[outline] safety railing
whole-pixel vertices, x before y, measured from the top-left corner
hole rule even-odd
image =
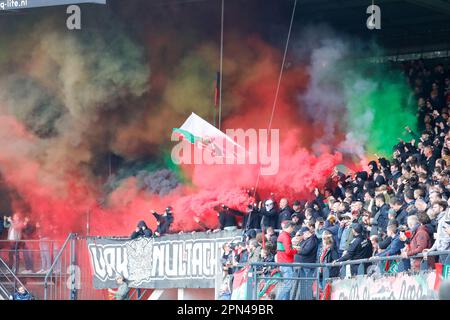
[[[76,300],[77,286],[76,288],[77,274],[76,257],[75,252],[76,238],[76,234],[69,234],[61,246],[53,260],[53,262],[45,275],[44,282],[44,293],[43,300]]]
[[[3,259],[0,258],[0,295],[2,299],[7,300],[11,298],[17,290],[18,287],[23,287],[26,289],[24,285],[18,278],[14,273],[8,266]]]
[[[19,240],[15,241],[5,240],[0,240],[0,257],[16,275],[25,275],[28,277],[43,277],[49,269],[60,248],[59,241],[46,238],[44,238],[37,240]]]
[[[421,253],[407,258],[399,255],[384,257],[373,257],[368,259],[350,260],[342,262],[330,263],[274,263],[254,262],[246,264],[239,264],[236,266],[237,270],[248,267],[248,276],[246,298],[251,300],[270,299],[297,300],[311,300],[320,298],[321,291],[329,281],[335,278],[343,278],[360,275],[372,275],[375,273],[381,276],[387,274],[402,272],[421,272],[430,270],[429,260],[439,256],[439,262],[446,265],[450,265],[450,250],[445,251],[433,251],[426,254]],[[411,269],[411,260],[420,259],[420,268],[416,269]],[[389,261],[396,261],[396,269],[388,269],[386,263]]]
[[[145,297],[148,291],[148,289],[132,288],[130,291],[128,298],[130,300],[140,300],[144,298],[142,297]]]

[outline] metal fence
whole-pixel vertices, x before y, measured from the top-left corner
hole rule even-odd
[[[14,273],[9,267],[4,260],[0,258],[0,299],[5,300],[9,300],[17,289],[19,286],[25,287],[23,283],[17,277]]]
[[[411,257],[405,258],[401,256],[380,257],[376,257],[368,259],[352,260],[343,262],[322,264],[316,263],[259,263],[241,264],[239,267],[249,266],[246,297],[250,300],[317,300],[322,298],[327,285],[333,278],[346,278],[359,275],[370,275],[377,274],[382,275],[408,271],[409,272],[420,272],[430,270],[430,266],[429,261],[433,259],[443,264],[450,265],[450,250],[446,251],[438,251],[428,252],[426,260],[423,253]],[[411,269],[411,261],[414,259],[420,259],[420,268],[416,270]]]
[[[44,281],[44,291],[43,300],[76,300],[77,291],[76,284],[77,286],[78,271],[76,265],[76,256],[75,252],[76,248],[76,234],[70,234],[61,245],[53,258],[53,261],[49,269],[45,274]]]
[[[112,298],[107,289],[97,290],[93,285],[93,272],[88,249],[86,237],[79,236],[75,234],[69,234],[65,240],[52,240],[48,239],[12,241],[0,241],[0,299],[9,299],[20,286],[24,286],[36,300],[107,300]],[[130,288],[129,300],[138,300],[147,299],[152,290]]]
[[[14,281],[15,285],[8,287],[11,295],[17,290],[18,286],[24,284],[28,291],[32,294],[35,299],[70,299],[70,289],[65,285],[69,282],[72,272],[69,267],[72,263],[73,250],[69,244],[74,235],[70,235],[64,240],[51,240],[47,238],[43,238],[38,240],[0,241],[0,258],[4,266],[2,270],[9,270],[14,277],[20,278],[22,282]],[[3,273],[0,279],[0,284],[3,285],[8,282],[8,278]]]
[[[61,245],[59,241],[46,239],[40,240],[26,240],[14,241],[0,240],[0,256],[6,263],[11,270],[17,274],[34,274],[45,273],[50,269],[51,265],[61,248]]]
[[[90,299],[106,299],[106,294],[101,290],[95,290],[92,286],[92,274],[85,239],[79,237],[75,234],[69,234],[65,240],[51,240],[47,238],[36,240],[6,241],[0,241],[0,295],[3,296],[1,286],[6,287],[11,296],[23,282],[28,291],[38,300],[67,300]]]

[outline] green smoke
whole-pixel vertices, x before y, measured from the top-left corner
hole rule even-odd
[[[413,106],[408,105],[408,96],[411,91],[400,73],[389,74],[383,65],[364,65],[349,73],[349,71],[344,79],[344,89],[346,97],[347,119],[347,131],[352,133],[364,142],[366,151],[371,154],[375,153],[381,156],[388,156],[392,154],[392,146],[397,143],[399,138],[403,139],[407,139],[405,132],[405,126],[410,126],[414,131],[417,127],[417,120]]]
[[[300,97],[302,114],[305,110],[315,125],[323,126],[323,134],[314,141],[313,148],[325,144],[333,145],[338,140],[337,150],[346,154],[351,154],[363,158],[368,154],[376,154],[380,156],[392,156],[392,146],[398,143],[398,137],[405,140],[409,138],[404,129],[406,125],[414,130],[418,126],[415,114],[415,106],[407,105],[411,90],[400,70],[393,70],[391,66],[379,63],[372,63],[357,57],[378,56],[385,55],[384,50],[374,43],[368,43],[350,37],[338,35],[326,27],[318,27],[312,26],[305,29],[296,48],[300,61],[307,63],[310,77],[308,88]],[[346,137],[342,140],[338,133],[344,133]]]

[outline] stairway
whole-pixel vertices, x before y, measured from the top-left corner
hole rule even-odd
[[[18,287],[22,286],[26,287],[23,284],[10,268],[8,266],[2,258],[0,258],[0,300],[9,300],[14,293]]]

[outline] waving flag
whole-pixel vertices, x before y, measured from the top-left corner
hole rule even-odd
[[[234,273],[234,276],[232,294],[231,299],[234,300],[247,300],[248,272],[251,266],[247,266],[242,269]]]
[[[192,113],[180,128],[174,128],[173,133],[181,137],[192,144],[194,144],[200,148],[204,149],[206,148],[211,150],[212,156],[228,158],[236,158],[240,154],[245,155],[245,149],[224,133],[199,116],[194,113]]]

